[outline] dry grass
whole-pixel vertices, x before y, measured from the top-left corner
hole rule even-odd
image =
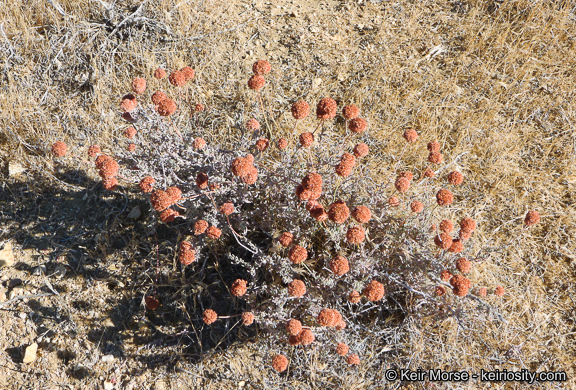
[[[80,186],[76,170],[87,166],[55,167],[47,152],[56,139],[85,148],[92,144],[113,145],[119,137],[118,102],[135,76],[149,77],[158,65],[170,69],[190,64],[196,69],[195,93],[220,114],[213,124],[213,141],[231,137],[228,113],[243,111],[242,102],[235,107],[222,106],[221,101],[250,101],[246,83],[254,59],[268,58],[274,67],[264,94],[274,115],[279,136],[289,134],[289,105],[300,97],[314,102],[327,95],[357,104],[369,119],[374,180],[387,179],[404,145],[401,134],[408,125],[420,132],[420,142],[410,147],[403,160],[409,165],[424,166],[427,142],[437,138],[448,152],[443,156],[451,168],[459,168],[467,178],[458,195],[458,205],[480,223],[473,244],[478,257],[471,279],[482,277],[490,288],[503,284],[508,292],[503,299],[487,298],[494,309],[489,321],[471,321],[474,303],[463,309],[463,327],[453,318],[412,318],[399,329],[390,347],[389,363],[403,367],[477,371],[484,369],[566,370],[571,383],[541,385],[560,388],[574,386],[576,278],[576,212],[574,202],[576,143],[576,77],[576,9],[570,2],[516,1],[407,2],[333,1],[316,2],[280,1],[271,6],[264,2],[168,1],[146,3],[135,16],[140,4],[134,1],[128,6],[115,5],[108,11],[101,1],[59,1],[65,17],[48,1],[35,0],[24,6],[15,1],[0,9],[0,159],[20,161],[28,170],[24,177],[7,179],[2,186],[2,214],[0,240],[17,236],[18,219],[10,213],[20,207],[18,193],[53,194],[43,186],[63,186],[54,179],[63,168],[68,169],[72,192]],[[193,365],[183,360],[168,369],[141,368],[129,362],[111,370],[96,364],[90,376],[75,380],[60,358],[57,368],[21,367],[0,350],[0,361],[15,374],[0,384],[8,388],[20,388],[35,373],[36,388],[51,388],[61,384],[96,386],[102,382],[97,377],[115,375],[138,388],[163,381],[166,388],[200,387],[211,388],[236,388],[242,380],[247,388],[315,388],[337,383],[344,388],[365,389],[377,387],[382,379],[361,365],[356,371],[338,367],[330,378],[319,374],[313,354],[301,363],[309,365],[300,377],[278,377],[252,344],[236,346]],[[70,296],[57,302],[72,319],[80,317],[67,299],[80,299],[82,282],[72,278]],[[522,218],[530,209],[540,210],[543,223],[524,232]],[[2,342],[3,350],[25,341],[12,339]],[[76,353],[89,361],[93,346]],[[79,336],[62,334],[64,344]],[[103,302],[95,307],[105,312],[111,308]],[[47,248],[62,254],[65,245]],[[92,324],[76,330],[84,335]],[[31,243],[16,240],[25,250]],[[381,351],[364,351],[366,357]]]

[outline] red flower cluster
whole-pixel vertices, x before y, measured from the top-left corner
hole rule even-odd
[[[333,119],[336,115],[337,108],[337,104],[335,100],[329,97],[324,97],[326,98],[321,99],[317,106],[316,113],[318,119],[322,120]]]
[[[63,157],[67,152],[67,146],[64,142],[60,141],[56,141],[52,146],[51,151],[55,157]]]
[[[234,160],[231,166],[231,172],[236,176],[240,177],[244,183],[249,184],[253,184],[256,182],[258,175],[258,170],[253,166],[254,158],[250,153],[244,157],[239,157]]]
[[[195,260],[195,251],[193,248],[191,243],[187,241],[183,241],[180,243],[179,252],[179,261],[184,265],[188,265],[194,262]]]
[[[103,185],[106,190],[113,190],[117,187],[118,182],[116,177],[118,173],[119,167],[118,163],[112,159],[112,157],[105,155],[99,155],[95,161],[95,165],[99,170],[99,174],[103,179]]]
[[[345,152],[342,156],[340,161],[338,165],[336,165],[335,169],[337,174],[340,176],[345,177],[349,176],[352,172],[355,164],[356,163],[356,159],[354,155],[349,153]]]
[[[304,100],[300,100],[293,104],[291,108],[291,112],[293,117],[298,120],[306,118],[309,114],[310,108],[309,104],[305,101]]]
[[[385,290],[384,286],[380,283],[376,281],[372,280],[365,288],[364,287],[363,294],[369,301],[374,302],[381,300],[384,296],[385,294]]]

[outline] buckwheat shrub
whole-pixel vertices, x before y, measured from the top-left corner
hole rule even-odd
[[[451,312],[473,314],[467,294],[474,287],[457,259],[476,255],[469,240],[477,224],[458,207],[438,207],[435,203],[447,206],[456,202],[459,187],[449,187],[444,174],[434,175],[430,167],[410,162],[425,159],[417,147],[425,135],[407,137],[417,158],[401,160],[379,149],[372,156],[385,158],[377,161],[388,175],[378,175],[364,157],[373,143],[356,106],[338,107],[336,100],[327,97],[316,102],[316,118],[309,116],[310,106],[304,100],[278,108],[280,99],[262,104],[263,95],[240,102],[215,97],[210,107],[227,107],[226,120],[218,109],[207,110],[193,118],[175,105],[176,87],[183,85],[173,71],[172,84],[165,83],[166,93],[154,92],[150,101],[145,91],[140,105],[133,94],[124,98],[123,110],[130,111],[130,123],[138,132],[138,148],[129,154],[123,146],[104,154],[96,153],[96,169],[117,175],[102,178],[112,187],[136,188],[143,201],[153,206],[139,220],[147,222],[157,257],[148,269],[142,269],[146,282],[140,287],[145,297],[154,286],[154,295],[162,298],[163,306],[179,312],[183,303],[182,330],[189,326],[189,318],[211,325],[207,332],[231,331],[240,320],[258,329],[259,340],[278,356],[273,365],[279,372],[287,369],[288,359],[282,354],[290,352],[295,362],[301,362],[312,346],[319,359],[331,365],[336,344],[344,339],[351,350],[362,351],[370,342],[379,343],[389,325],[375,320],[400,311],[404,317],[435,316],[449,306]],[[268,148],[252,155],[259,134],[246,134],[245,118],[272,118],[280,118],[266,127],[271,138],[280,148]],[[426,145],[436,172],[446,172],[438,141]],[[258,91],[265,85],[265,67],[258,66],[250,78],[249,87]],[[178,258],[185,266],[173,267],[174,256],[160,251],[167,241],[171,252],[178,248]],[[287,336],[286,323],[290,319],[299,319],[302,329]],[[312,126],[302,133],[286,131],[305,118]],[[359,364],[360,356],[345,352],[348,364]],[[451,219],[461,221],[458,236],[454,236]],[[227,137],[214,138],[214,132],[226,127]],[[345,121],[332,121],[340,108]],[[419,214],[410,213],[417,197]],[[473,283],[481,282],[481,273],[474,273]],[[154,240],[157,230],[164,232],[158,243]],[[450,151],[445,151],[447,163],[452,163]],[[225,333],[218,333],[212,339],[222,339]],[[432,223],[441,227],[429,232]],[[231,127],[227,122],[229,116],[235,122]],[[174,297],[187,297],[175,303]],[[377,184],[373,178],[384,176]],[[264,109],[273,105],[272,113]]]

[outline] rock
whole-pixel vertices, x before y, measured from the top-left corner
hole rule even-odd
[[[23,360],[23,363],[29,363],[33,362],[36,358],[37,354],[38,344],[34,343],[32,344],[26,348]]]
[[[12,279],[9,281],[7,286],[9,289],[13,289],[14,287],[19,286],[22,284],[22,280],[17,278],[16,279]]]
[[[11,266],[14,264],[15,260],[13,252],[13,246],[11,241],[9,241],[4,244],[4,246],[0,251],[0,268],[4,267],[5,266]]]
[[[57,265],[54,271],[54,273],[58,278],[62,278],[66,273],[67,272],[66,267],[61,264]]]
[[[114,384],[110,382],[106,381],[105,383],[104,381],[104,389],[107,390],[113,390],[114,388]]]
[[[14,161],[10,161],[8,164],[8,174],[11,178],[27,170],[25,168],[19,163]]]
[[[114,356],[112,355],[106,355],[102,356],[102,361],[106,363],[113,362],[114,360]]]
[[[131,219],[137,219],[142,215],[141,210],[139,206],[135,206],[130,212],[128,215],[128,218]]]
[[[312,26],[309,28],[310,32],[315,33],[319,33],[321,31],[319,27],[315,26]]]
[[[45,265],[41,265],[39,266],[34,268],[33,273],[33,275],[38,276],[40,276],[46,274],[46,271],[47,269]]]

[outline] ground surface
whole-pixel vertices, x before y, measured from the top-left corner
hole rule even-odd
[[[408,125],[417,129],[424,141],[438,139],[450,150],[444,158],[465,173],[467,181],[458,201],[479,223],[475,250],[487,249],[476,269],[490,286],[505,285],[506,296],[489,300],[503,320],[470,322],[463,328],[452,317],[407,319],[399,331],[398,344],[388,346],[390,365],[476,371],[490,369],[566,371],[570,382],[539,384],[543,389],[576,387],[576,308],[576,212],[575,208],[576,110],[576,7],[570,2],[519,1],[198,1],[126,2],[38,1],[5,3],[0,10],[0,157],[3,170],[0,182],[0,242],[3,257],[14,256],[15,265],[0,268],[0,388],[13,389],[103,388],[154,389],[321,388],[371,389],[381,383],[383,370],[368,369],[369,361],[354,369],[339,365],[329,374],[311,358],[298,376],[273,373],[257,334],[222,335],[224,348],[191,351],[183,347],[174,318],[150,318],[142,304],[142,268],[150,264],[137,261],[137,238],[146,235],[146,229],[127,216],[136,205],[147,213],[145,202],[132,191],[114,195],[103,191],[92,165],[72,159],[53,161],[48,147],[58,138],[82,148],[97,142],[104,147],[119,142],[118,100],[129,90],[133,76],[150,77],[156,67],[177,68],[190,64],[197,70],[195,92],[208,104],[222,98],[242,101],[253,61],[268,58],[274,68],[264,98],[287,110],[298,97],[313,101],[327,95],[359,105],[366,114],[376,144],[375,157],[402,153],[401,133]],[[522,229],[523,215],[532,208],[541,211],[542,223],[529,230]],[[33,363],[22,363],[25,348],[36,341],[39,355]],[[436,388],[453,388],[456,384],[435,384]],[[218,107],[223,118],[227,107]],[[425,152],[424,142],[415,151]],[[478,388],[470,382],[461,387]]]

